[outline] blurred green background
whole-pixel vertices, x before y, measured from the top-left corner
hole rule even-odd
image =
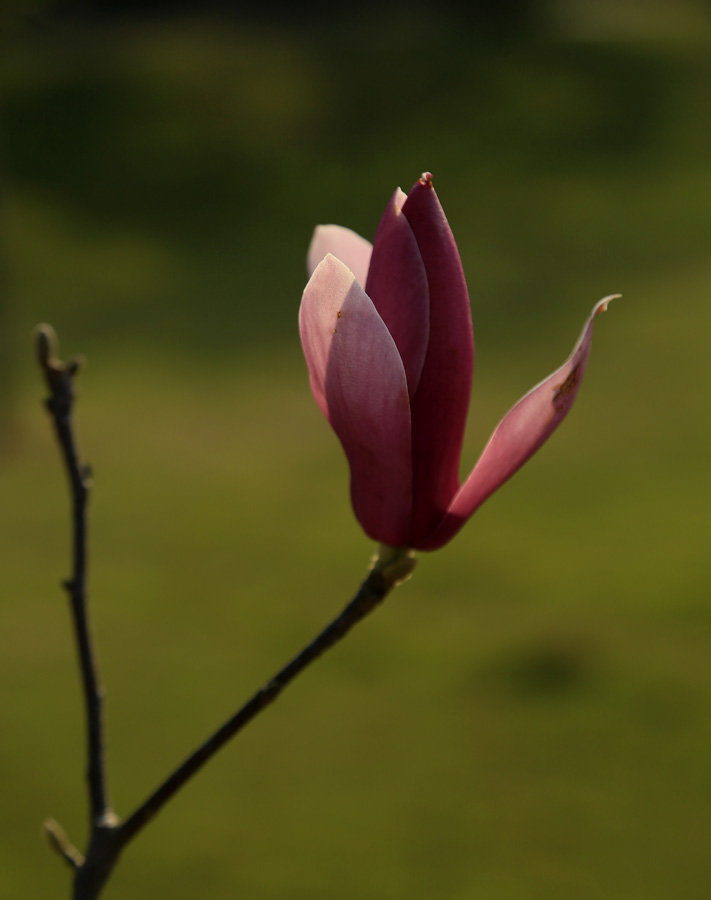
[[[343,455],[311,398],[295,325],[312,226],[336,221],[371,237],[389,194],[430,169],[459,244],[472,300],[478,359],[464,462],[468,468],[503,411],[566,357],[593,302],[611,292],[624,294],[597,323],[590,367],[574,412],[549,445],[488,503],[446,549],[421,558],[416,575],[342,645],[317,664],[177,798],[128,850],[104,896],[114,898],[248,897],[252,900],[526,900],[534,898],[707,898],[711,889],[711,609],[708,588],[708,332],[711,325],[711,9],[701,2],[567,2],[460,5],[365,3],[342,13],[327,6],[66,3],[14,0],[2,12],[2,190],[0,524],[0,899],[68,896],[68,872],[42,843],[40,823],[52,814],[80,844],[85,834],[82,718],[65,599],[57,583],[68,574],[67,495],[29,342],[36,321],[53,322],[65,353],[87,356],[76,419],[82,448],[95,469],[91,576],[94,621],[107,699],[109,763],[114,806],[125,815],[185,754],[338,611],[358,586],[372,549],[351,516]]]

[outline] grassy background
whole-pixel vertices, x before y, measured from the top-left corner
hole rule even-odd
[[[305,251],[314,223],[336,221],[371,236],[391,191],[430,169],[459,244],[469,282],[477,343],[477,366],[465,460],[470,465],[501,413],[566,356],[593,302],[608,292],[625,293],[597,323],[591,364],[574,413],[548,446],[439,553],[422,556],[416,576],[342,646],[325,658],[184,791],[128,851],[105,895],[109,898],[248,897],[252,900],[423,900],[427,898],[707,898],[710,888],[711,609],[708,600],[708,354],[711,211],[711,28],[702,4],[647,4],[550,4],[524,40],[421,8],[367,7],[365,14],[278,24],[208,15],[73,15],[38,8],[6,21],[3,96],[2,457],[0,467],[0,898],[61,896],[66,872],[41,843],[40,823],[55,815],[79,843],[84,833],[82,724],[69,625],[58,581],[67,574],[66,489],[44,415],[28,337],[37,320],[55,324],[65,352],[88,356],[77,414],[81,445],[96,470],[92,543],[93,613],[108,701],[109,766],[116,809],[126,815],[173,765],[342,606],[362,578],[371,548],[351,516],[341,451],[311,399],[295,330]]]

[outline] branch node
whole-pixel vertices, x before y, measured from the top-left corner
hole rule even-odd
[[[95,827],[103,831],[112,832],[116,831],[121,821],[118,815],[111,809],[106,809],[94,822]]]
[[[386,591],[407,581],[411,576],[417,562],[415,553],[412,549],[405,547],[394,548],[381,543],[377,552],[371,559],[371,573],[379,575],[383,580]]]

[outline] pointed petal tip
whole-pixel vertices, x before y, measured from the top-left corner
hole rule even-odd
[[[338,265],[348,268],[339,259],[329,252],[324,255],[314,267],[307,283],[307,289],[311,282],[322,276],[322,273],[330,268],[334,267],[338,268]]]
[[[598,301],[593,310],[593,317],[602,312],[606,312],[608,307],[609,303],[617,299],[621,299],[623,295],[618,293],[616,294],[609,295]]]
[[[372,251],[371,243],[350,229],[337,225],[328,224],[316,226],[307,253],[307,271],[309,275],[313,274],[317,266],[329,252],[344,262],[355,275],[360,284],[365,284]]]
[[[391,201],[392,208],[396,216],[399,216],[402,212],[402,208],[407,199],[407,194],[398,186],[392,196]]]
[[[316,267],[312,276],[318,271],[330,270],[344,276],[347,274],[357,280],[355,273],[345,262],[333,253],[328,252],[322,259]]]
[[[419,179],[419,183],[426,187],[433,188],[433,176],[428,170],[422,173]]]
[[[621,298],[622,294],[613,294],[605,297],[596,303],[571,354],[562,366],[533,388],[513,406],[498,424],[471,473],[451,502],[445,515],[431,533],[413,546],[420,550],[435,550],[447,543],[481,504],[523,465],[542,445],[558,427],[569,411],[577,395],[585,370],[590,349],[594,320],[598,314],[605,311],[612,300]]]

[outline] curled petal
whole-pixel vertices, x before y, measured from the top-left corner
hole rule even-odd
[[[427,348],[429,333],[429,293],[426,273],[418,245],[408,221],[402,213],[402,207],[407,198],[399,188],[394,194],[383,215],[376,232],[366,286],[366,291],[386,325],[396,344],[405,368],[410,396],[414,395],[418,386]]]
[[[483,501],[521,467],[547,439],[567,415],[577,395],[589,356],[595,315],[607,308],[608,303],[619,294],[602,300],[595,306],[570,357],[560,368],[526,394],[504,417],[495,430],[471,473],[455,497],[438,527],[415,548],[430,550],[436,549],[448,542]]]
[[[310,277],[319,263],[329,252],[342,261],[354,274],[361,286],[365,286],[367,278],[372,250],[371,243],[350,229],[336,225],[320,225],[315,229],[307,256],[307,269]]]
[[[471,388],[474,348],[470,308],[466,284],[456,244],[432,184],[430,173],[425,173],[411,190],[402,209],[418,244],[427,275],[430,300],[428,347],[418,389],[412,401],[414,477],[412,546],[417,546],[420,539],[431,532],[447,509],[459,486],[459,463]]]
[[[305,289],[299,315],[300,332],[314,395],[340,440],[349,462],[351,475],[351,498],[356,516],[366,533],[373,539],[392,546],[406,546],[409,536],[412,480],[409,401],[404,367],[392,338],[370,299],[359,285],[354,275],[340,260],[329,254],[317,267]]]

